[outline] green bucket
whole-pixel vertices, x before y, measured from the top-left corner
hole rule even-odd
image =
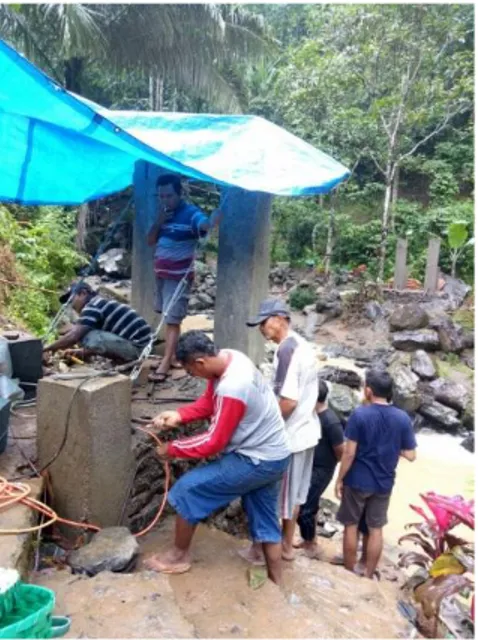
[[[12,639],[23,638],[45,638],[60,637],[67,633],[70,627],[70,619],[62,617],[56,617],[51,615],[55,605],[55,594],[52,590],[39,586],[22,583],[17,583],[14,588],[9,591],[9,600],[4,605],[0,619],[0,638],[8,638]]]

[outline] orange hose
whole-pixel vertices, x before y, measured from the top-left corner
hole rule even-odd
[[[28,484],[11,482],[0,475],[0,510],[19,503],[23,504],[47,516],[49,519],[39,525],[23,529],[0,529],[0,534],[18,534],[34,532],[49,526],[56,522],[65,524],[69,526],[92,530],[97,532],[102,529],[96,525],[74,521],[59,517],[51,507],[29,496],[31,488]],[[158,522],[165,508],[169,490],[170,476],[170,467],[168,461],[164,461],[165,479],[165,488],[163,498],[156,514],[150,524],[133,536],[137,537],[141,537],[150,531]],[[162,443],[155,434],[141,427],[136,427],[137,429],[146,433],[155,440],[158,445]]]

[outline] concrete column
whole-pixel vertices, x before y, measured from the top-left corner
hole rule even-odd
[[[397,241],[396,252],[396,256],[394,278],[394,289],[402,290],[406,288],[408,275],[407,268],[407,247],[408,243],[407,239],[403,239],[399,238]]]
[[[38,384],[37,405],[37,444],[40,468],[46,465],[62,449],[58,456],[48,469],[53,491],[53,507],[61,517],[77,521],[87,521],[102,527],[118,525],[131,483],[134,470],[131,435],[131,383],[128,377],[119,375],[112,377],[97,377],[86,381],[82,379],[58,380],[51,378],[42,379]],[[64,535],[71,537],[78,536],[78,530],[65,526],[61,528]]]
[[[268,194],[249,192],[236,188],[229,188],[223,198],[222,208],[225,214],[220,226],[214,335],[217,346],[237,349],[245,353],[258,365],[262,360],[264,351],[264,341],[257,329],[249,329],[245,324],[248,318],[257,312],[260,301],[267,296],[270,260],[269,253],[271,206],[272,196]]]
[[[135,166],[134,181],[134,195],[135,213],[133,229],[132,270],[132,298],[131,305],[153,328],[158,322],[158,317],[154,310],[155,288],[155,278],[153,270],[153,262],[154,248],[147,246],[146,236],[150,228],[157,218],[158,214],[156,180],[162,171],[161,167],[142,161],[138,161]]]
[[[439,270],[438,268],[441,239],[437,237],[432,237],[429,241],[425,279],[424,285],[424,289],[428,294],[437,291]]]

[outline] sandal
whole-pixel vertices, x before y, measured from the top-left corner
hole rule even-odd
[[[157,383],[162,383],[166,381],[166,380],[170,375],[169,373],[165,373],[161,372],[159,373],[153,372],[155,373],[150,373],[148,376],[148,381],[154,384]]]
[[[186,562],[182,563],[174,564],[169,564],[162,562],[153,555],[148,558],[144,561],[144,565],[146,569],[161,573],[173,575],[178,574],[182,574],[188,572],[191,568],[191,563]]]

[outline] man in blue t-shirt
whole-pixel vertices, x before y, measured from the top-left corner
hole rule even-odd
[[[358,407],[349,418],[345,432],[346,442],[336,486],[336,495],[342,501],[336,518],[345,526],[343,543],[344,565],[347,570],[354,571],[356,560],[358,537],[358,526],[364,512],[368,533],[366,540],[366,564],[364,576],[373,578],[382,552],[383,544],[382,528],[387,524],[387,513],[399,458],[403,457],[412,462],[416,459],[416,441],[411,421],[407,413],[388,403],[393,391],[393,382],[389,373],[383,370],[370,370],[366,372],[365,387],[365,397],[367,405]]]

